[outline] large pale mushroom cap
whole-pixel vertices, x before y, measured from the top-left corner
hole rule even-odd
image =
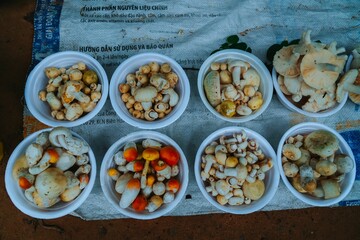
[[[324,49],[320,49],[309,53],[304,56],[300,65],[301,74],[305,82],[310,86],[316,89],[326,89],[332,86],[337,80],[341,71],[342,71],[345,64],[346,59],[342,57],[339,57],[328,50]]]
[[[38,193],[42,196],[51,199],[56,198],[62,193],[65,191],[67,184],[67,179],[63,172],[57,168],[53,168],[51,167],[40,173],[36,178],[35,183],[35,187]]]
[[[274,55],[273,65],[276,71],[281,75],[291,77],[295,77],[299,75],[300,71],[298,62],[300,55],[299,53],[293,53],[294,47],[297,45],[291,45],[289,46],[283,47],[283,48],[276,52],[275,57]]]
[[[339,148],[339,143],[335,135],[325,130],[316,130],[311,133],[307,136],[306,137],[304,142],[305,146],[311,153],[319,155],[321,157],[325,158],[330,156],[336,152]]]

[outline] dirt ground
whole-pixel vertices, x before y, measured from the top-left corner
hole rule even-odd
[[[23,95],[27,71],[30,63],[33,33],[33,13],[36,1],[17,0],[7,1],[2,0],[0,4],[0,74],[1,83],[0,92],[1,130],[0,139],[3,143],[5,153],[3,158],[0,162],[0,210],[0,239],[98,239],[102,238],[119,239],[235,239],[360,239],[359,223],[360,219],[360,207],[314,208],[286,211],[260,212],[242,216],[227,214],[213,214],[200,216],[180,217],[165,217],[155,220],[143,221],[128,219],[100,221],[85,221],[72,216],[67,216],[53,220],[43,220],[31,218],[18,210],[12,203],[5,190],[4,175],[7,162],[10,155],[16,146],[22,139],[22,115],[24,100]]]

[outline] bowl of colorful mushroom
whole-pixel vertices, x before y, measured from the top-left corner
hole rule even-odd
[[[25,88],[25,96],[27,107],[37,120],[49,126],[54,127],[58,126],[71,127],[77,126],[86,122],[95,116],[102,108],[106,101],[108,93],[108,79],[104,69],[99,62],[89,55],[80,52],[70,51],[63,51],[51,55],[45,58],[35,66],[28,76]]]
[[[355,180],[356,168],[354,156],[350,147],[341,135],[333,129],[323,124],[311,122],[305,122],[294,126],[284,133],[279,143],[277,151],[277,162],[280,169],[280,174],[283,181],[292,194],[305,203],[315,206],[328,206],[336,204],[347,196],[351,190]]]
[[[312,40],[310,36],[311,31],[307,30],[302,36],[299,43],[283,47],[274,54],[272,76],[274,87],[280,102],[290,110],[304,115],[310,117],[326,117],[335,114],[343,107],[346,102],[348,94],[344,89],[344,82],[340,80],[348,57],[345,53],[345,48],[341,47],[337,47],[336,41],[327,44]]]
[[[198,90],[202,101],[209,111],[219,118],[223,120],[237,123],[249,121],[256,118],[264,112],[268,106],[271,100],[273,91],[273,87],[270,74],[262,61],[252,54],[241,50],[230,49],[217,52],[206,59],[200,68],[197,81]]]
[[[190,96],[190,86],[189,81],[185,72],[179,64],[173,59],[167,56],[156,53],[143,53],[132,56],[120,64],[115,71],[111,78],[109,94],[112,106],[119,117],[129,124],[136,127],[144,129],[155,129],[164,127],[170,125],[178,119],[186,109]]]
[[[121,138],[110,147],[106,153],[103,160],[100,171],[100,181],[102,189],[108,201],[121,213],[129,217],[139,219],[152,219],[160,217],[171,211],[177,206],[184,196],[189,180],[189,171],[186,158],[182,150],[176,142],[166,135],[152,131],[138,131]]]
[[[50,219],[62,217],[76,210],[86,199],[93,188],[96,176],[96,162],[94,154],[86,141],[77,134],[64,127],[57,127],[52,129],[43,129],[32,134],[27,137],[15,148],[10,157],[6,168],[5,177],[5,184],[9,197],[17,208],[24,213],[30,216],[41,219]]]
[[[225,127],[214,132],[205,139],[200,146],[197,152],[194,167],[196,181],[204,197],[215,207],[225,212],[236,214],[248,214],[260,210],[268,204],[275,194],[280,180],[279,172],[277,166],[274,162],[276,158],[274,150],[265,138],[253,130],[241,127]]]

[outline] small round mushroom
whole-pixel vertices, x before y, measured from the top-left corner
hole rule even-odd
[[[337,172],[341,174],[348,173],[354,168],[354,161],[348,156],[344,154],[338,154],[335,156],[334,163],[337,168]]]

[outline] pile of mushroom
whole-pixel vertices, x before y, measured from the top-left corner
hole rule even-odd
[[[209,72],[206,75],[204,79],[203,84],[206,96],[211,106],[212,106],[221,114],[226,117],[236,117],[249,115],[261,107],[263,103],[263,99],[262,94],[259,90],[261,79],[258,73],[249,63],[239,60],[232,59],[227,62],[215,62],[211,64]]]
[[[146,211],[153,212],[163,205],[173,201],[180,187],[180,183],[177,177],[179,173],[179,168],[178,164],[180,156],[177,150],[173,147],[168,145],[166,146],[159,142],[151,139],[146,139],[139,143],[131,142],[127,142],[124,147],[113,156],[114,167],[108,168],[108,174],[115,182],[114,188],[117,193],[121,194],[120,200],[119,204],[121,208],[126,208],[130,207],[138,212]]]
[[[172,110],[177,104],[179,100],[179,96],[175,89],[179,78],[177,74],[172,69],[169,63],[160,64],[156,62],[151,62],[140,67],[135,73],[131,73],[126,76],[126,82],[119,84],[119,90],[121,94],[121,98],[129,112],[136,118],[151,121],[163,118],[172,111]]]
[[[334,134],[325,130],[317,130],[305,135],[299,134],[288,138],[282,148],[282,165],[285,174],[293,186],[298,192],[308,194],[312,196],[324,199],[329,199],[338,197],[341,192],[341,184],[346,174],[350,172],[354,167],[354,161],[348,156],[338,152],[339,146],[338,140]]]
[[[202,158],[201,171],[200,175],[205,185],[206,191],[214,197],[219,204],[224,205],[236,205],[249,204],[253,201],[260,199],[263,195],[265,191],[265,185],[264,181],[266,177],[266,172],[270,170],[273,166],[273,160],[265,155],[260,148],[258,142],[254,139],[250,139],[244,130],[231,136],[221,136],[218,140],[214,141],[205,148]]]
[[[43,132],[38,135],[35,141],[28,146],[25,152],[15,163],[13,169],[13,177],[24,191],[25,197],[31,202],[42,208],[48,208],[61,201],[65,202],[69,202],[75,199],[87,185],[89,181],[89,174],[91,170],[88,153],[90,149],[88,144],[84,141],[72,135],[69,129],[62,127],[58,127],[48,132]]]
[[[49,104],[51,111],[51,116],[58,120],[66,120],[73,121],[85,114],[92,111],[96,106],[101,97],[101,85],[99,82],[98,76],[96,72],[89,69],[83,62],[79,62],[67,69],[63,68],[49,67],[45,69],[45,73],[48,79],[48,83],[45,89],[40,91],[38,95],[39,99]]]
[[[278,83],[281,90],[295,105],[300,107],[304,110],[310,112],[317,112],[328,109],[334,106],[340,99],[336,97],[337,82],[347,60],[347,55],[339,55],[345,52],[345,48],[337,48],[337,44],[335,41],[329,44],[325,44],[312,41],[310,37],[311,30],[306,31],[308,32],[304,32],[298,44],[289,45],[279,50],[274,56],[273,65],[278,75]]]

